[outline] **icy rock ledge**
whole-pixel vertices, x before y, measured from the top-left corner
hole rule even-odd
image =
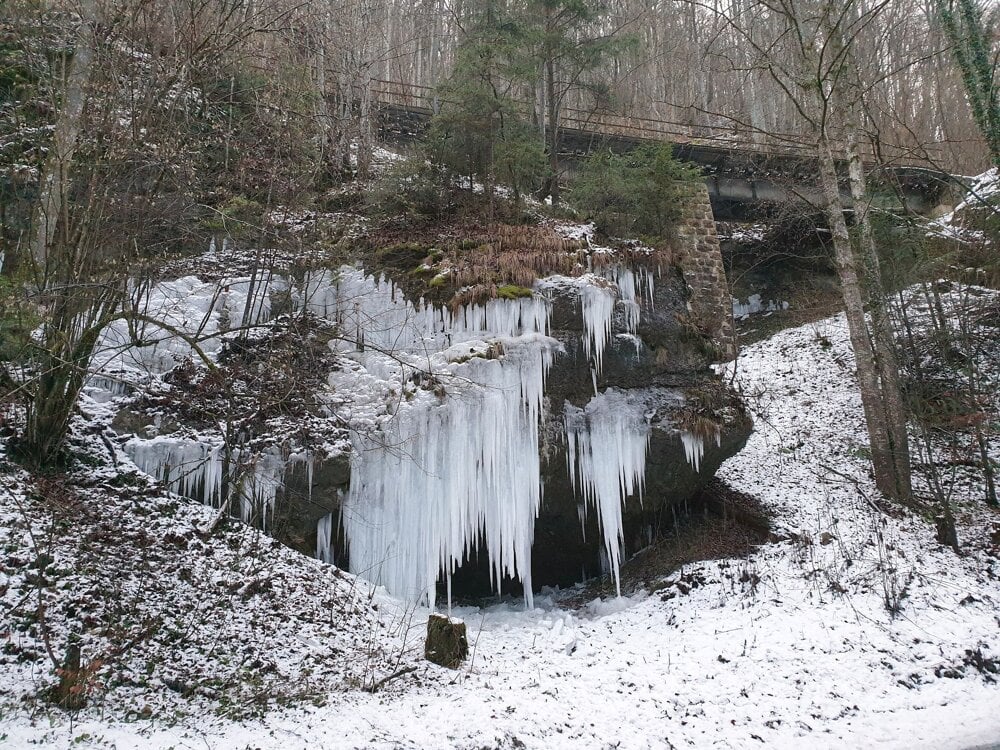
[[[540,433],[547,407],[546,379],[554,361],[563,356],[566,331],[557,340],[550,329],[554,300],[576,300],[579,325],[573,346],[583,352],[594,395],[580,407],[560,403],[559,443],[566,446],[565,477],[586,511],[596,517],[607,566],[616,579],[626,548],[622,513],[628,503],[641,503],[652,429],[644,402],[627,389],[598,387],[606,350],[621,338],[637,355],[646,350],[639,332],[643,314],[654,308],[654,274],[648,269],[609,265],[578,278],[550,277],[538,282],[533,297],[468,305],[451,310],[408,300],[392,282],[354,267],[314,273],[302,280],[276,279],[263,286],[252,280],[230,281],[226,298],[190,278],[155,287],[150,296],[178,328],[224,334],[229,326],[270,317],[272,293],[284,295],[294,308],[333,322],[339,334],[330,344],[341,360],[324,398],[350,431],[350,485],[338,503],[342,517],[317,515],[315,554],[325,560],[342,559],[341,541],[346,542],[351,569],[407,599],[435,604],[437,579],[443,574],[450,591],[451,575],[476,551],[486,551],[493,587],[511,578],[522,582],[527,606],[532,606],[532,547],[543,497]],[[125,448],[138,466],[182,494],[220,505],[223,468],[221,445],[208,439],[162,435],[149,441],[134,437]],[[245,481],[239,507],[244,518],[268,518],[292,464],[305,463],[311,481],[314,457],[291,446],[243,457]],[[153,378],[191,351],[185,343],[163,334],[150,351],[122,349],[122,342],[110,338],[99,362],[119,370],[131,368]],[[685,438],[687,461],[698,470],[703,450]],[[657,434],[674,434],[676,429],[660,426]],[[656,309],[668,321],[673,312]]]

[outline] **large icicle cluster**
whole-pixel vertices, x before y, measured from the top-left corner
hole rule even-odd
[[[642,304],[652,304],[653,278],[649,271],[611,264],[581,278],[551,278],[539,283],[533,297],[466,305],[454,311],[408,300],[392,282],[352,267],[313,273],[301,281],[239,279],[211,285],[191,277],[157,285],[146,294],[145,313],[186,334],[201,337],[205,354],[215,356],[227,330],[268,320],[274,292],[286,293],[293,308],[334,321],[339,335],[330,345],[342,355],[341,366],[329,376],[331,409],[350,426],[353,447],[351,488],[341,505],[352,570],[384,584],[394,594],[434,604],[438,575],[450,576],[480,545],[488,553],[495,586],[508,577],[519,579],[531,604],[531,547],[541,499],[539,432],[546,374],[559,343],[549,337],[550,287],[570,287],[578,294],[584,325],[582,343],[595,371],[595,383],[619,303],[628,336],[637,330]],[[597,512],[609,564],[617,579],[621,553],[623,501],[641,491],[650,429],[639,406],[614,389],[596,395],[583,410],[567,405],[565,427],[573,486]],[[173,437],[131,440],[126,448],[137,465],[178,492],[217,505],[222,501],[223,450],[215,441]],[[131,347],[128,329],[112,327],[106,334],[95,363],[106,371],[163,373],[192,353],[189,345],[163,328],[149,326],[144,347]],[[289,461],[310,459],[274,451],[258,457],[245,471],[244,517],[260,508],[271,509]],[[335,518],[327,515],[317,525],[317,556],[331,561]]]
[[[610,569],[615,577],[616,587],[620,593],[619,572],[623,539],[622,507],[628,497],[638,495],[641,500],[650,430],[643,403],[630,398],[628,393],[612,388],[592,398],[582,410],[567,402],[564,408],[568,468],[574,490],[584,496],[586,505],[593,506],[596,510]]]
[[[531,603],[531,546],[541,497],[538,432],[545,374],[551,361],[551,342],[529,337],[527,341],[508,339],[503,359],[474,358],[442,375],[445,397],[425,393],[401,406],[378,434],[356,433],[357,454],[352,466],[351,488],[343,510],[352,570],[384,585],[394,593],[417,601],[425,599],[433,606],[439,570],[450,575],[480,542],[488,552],[495,586],[506,576],[522,580],[529,607]]]
[[[343,367],[329,377],[333,390],[346,396],[336,408],[352,424],[354,449],[350,490],[343,504],[343,523],[353,570],[414,601],[435,602],[435,584],[442,569],[449,576],[480,543],[488,553],[496,586],[505,576],[520,579],[531,602],[530,551],[541,495],[538,437],[545,378],[557,342],[547,337],[549,308],[543,296],[514,300],[495,300],[450,311],[408,301],[394,284],[350,268],[306,286],[306,308],[337,322],[343,338],[335,345],[347,358]],[[319,533],[329,539],[328,520]]]

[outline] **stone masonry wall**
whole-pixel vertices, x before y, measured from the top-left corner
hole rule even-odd
[[[732,315],[732,300],[723,264],[720,245],[707,187],[700,183],[698,189],[685,205],[683,218],[678,232],[681,252],[679,263],[685,280],[691,292],[690,303],[692,322],[699,330],[711,337],[718,347],[721,357],[732,360],[736,354],[735,326]]]

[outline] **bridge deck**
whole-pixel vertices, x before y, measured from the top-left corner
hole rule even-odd
[[[741,154],[746,159],[768,162],[810,160],[815,156],[815,144],[804,135],[784,133],[765,133],[741,126],[697,125],[643,117],[624,115],[608,111],[592,111],[563,107],[560,116],[560,129],[562,136],[578,142],[594,136],[640,142],[668,142],[694,150],[716,151],[720,154]],[[431,87],[377,79],[372,90],[377,103],[382,107],[407,111],[419,118],[430,118],[441,101]],[[897,167],[932,168],[931,163],[911,149],[883,144],[879,162]],[[868,145],[863,157],[872,164],[876,161],[874,151]],[[526,109],[531,104],[524,102]]]

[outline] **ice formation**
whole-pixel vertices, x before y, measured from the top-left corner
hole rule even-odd
[[[546,374],[559,343],[548,337],[551,302],[546,293],[549,286],[572,286],[579,298],[584,323],[583,344],[597,376],[618,303],[629,335],[635,334],[642,305],[651,302],[654,281],[648,271],[609,266],[580,278],[550,278],[538,285],[534,296],[515,300],[498,299],[453,310],[408,300],[394,283],[352,267],[313,273],[300,280],[243,278],[212,284],[190,277],[155,285],[143,298],[146,315],[166,322],[166,327],[147,326],[141,347],[133,346],[131,333],[126,327],[109,327],[95,360],[108,383],[121,373],[161,374],[192,354],[191,346],[169,329],[200,339],[203,353],[214,358],[227,331],[270,319],[274,293],[287,294],[293,308],[336,322],[339,335],[330,345],[342,355],[342,366],[330,375],[330,406],[350,426],[353,451],[351,487],[342,503],[342,521],[352,570],[385,585],[393,594],[434,604],[438,576],[448,577],[481,545],[488,553],[495,586],[508,576],[521,580],[531,606],[531,548],[541,497],[539,434]],[[572,479],[599,519],[610,569],[617,575],[621,557],[622,503],[642,488],[649,427],[624,393],[612,390],[595,397],[586,408],[566,417]],[[165,482],[172,490],[217,506],[222,500],[222,447],[208,438],[157,437],[131,440],[125,448],[139,468]],[[311,459],[271,449],[246,462],[241,506],[244,517],[271,510],[290,461],[305,461],[311,473]],[[317,557],[332,561],[335,518],[325,515],[317,524]]]
[[[602,284],[588,283],[579,287],[585,333],[583,338],[584,350],[587,358],[593,362],[597,374],[601,371],[604,349],[612,330],[612,320],[615,304],[615,296],[613,290]]]
[[[771,312],[787,310],[789,306],[788,302],[784,301],[769,300],[765,303],[760,294],[755,294],[750,296],[745,303],[736,298],[732,298],[733,310],[733,316],[738,319],[746,318],[750,315],[757,314],[763,312]]]
[[[643,304],[647,304],[652,308],[654,296],[654,279],[653,272],[645,266],[630,267],[620,264],[613,264],[602,269],[602,276],[614,282],[618,290],[619,300],[624,309],[625,325],[628,333],[634,334],[637,329]]]
[[[334,513],[329,513],[319,519],[317,526],[317,536],[316,557],[325,562],[330,563],[334,562],[333,546]]]
[[[433,605],[439,571],[449,576],[481,542],[489,554],[492,580],[497,587],[504,576],[523,581],[527,605],[531,606],[531,547],[541,494],[538,430],[545,376],[555,342],[531,337],[526,341],[509,340],[503,359],[474,358],[452,368],[445,381],[443,398],[425,391],[401,405],[379,433],[355,433],[356,448],[350,491],[343,507],[344,527],[349,546],[352,571],[384,585],[393,593]]]
[[[195,340],[202,353],[212,357],[221,349],[223,332],[261,323],[271,318],[271,295],[288,286],[285,280],[248,277],[209,282],[191,276],[159,283],[134,294],[136,301],[130,312],[142,317],[131,326],[126,320],[115,321],[103,330],[92,360],[91,369],[100,374],[91,381],[91,385],[108,387],[115,391],[150,374],[164,374],[186,358],[197,356],[186,337]]]
[[[705,442],[705,437],[701,434],[685,430],[681,430],[681,438],[684,449],[687,462],[691,465],[695,472],[699,472],[702,460],[704,456]],[[721,430],[717,425],[714,429],[714,437],[717,446],[721,446]]]
[[[632,335],[637,331],[643,304],[652,306],[654,283],[653,273],[645,267],[632,268],[619,264],[612,264],[602,268],[599,273],[593,273],[573,278],[554,276],[539,282],[537,286],[544,293],[550,290],[561,288],[572,288],[579,297],[584,328],[582,339],[585,355],[591,363],[595,381],[602,369],[603,353],[610,338],[617,306],[621,306],[624,325],[627,334]]]
[[[210,440],[169,436],[159,436],[148,440],[134,437],[125,444],[125,451],[140,470],[160,480],[173,492],[219,508],[223,502],[223,478],[225,470],[225,457],[221,443]],[[308,453],[294,453],[285,457],[276,449],[259,452],[237,449],[230,451],[229,462],[230,481],[236,492],[234,496],[244,522],[259,517],[266,529],[273,513],[275,498],[283,484],[286,471],[290,463],[305,463],[311,477],[313,457]]]
[[[681,431],[681,438],[683,445],[686,459],[696,472],[700,472],[700,467],[701,461],[704,455],[704,441],[702,437],[693,433],[686,431]]]
[[[492,336],[509,337],[529,333],[547,333],[549,310],[545,299],[539,296],[513,300],[495,299],[482,304],[464,305],[454,312],[445,308],[407,300],[401,289],[382,277],[372,276],[357,268],[344,267],[335,272],[324,271],[307,278],[302,288],[301,309],[336,322],[342,338],[337,348],[343,351],[374,349],[384,353],[437,351],[452,344],[488,333]]]
[[[597,276],[546,278],[533,298],[466,306],[453,313],[409,301],[388,281],[344,269],[336,276],[307,287],[307,308],[338,321],[345,335],[338,347],[356,363],[330,376],[336,391],[370,394],[366,402],[355,396],[343,404],[356,428],[351,488],[342,511],[352,570],[383,584],[393,593],[434,604],[436,583],[442,570],[447,579],[480,543],[488,554],[495,587],[507,576],[523,581],[527,603],[531,604],[530,553],[541,494],[538,436],[545,377],[556,343],[546,337],[550,307],[544,293],[553,287],[572,287],[579,297],[584,324],[583,345],[595,369],[599,368],[618,300],[622,300],[627,330],[635,332],[643,297],[652,294],[652,275],[612,266]],[[574,481],[596,511],[611,571],[617,576],[621,558],[622,502],[641,490],[649,432],[642,409],[614,390],[595,398],[580,420],[566,422]],[[487,357],[490,340],[501,343],[501,356]],[[412,381],[437,384],[432,389],[409,387]]]
[[[620,595],[620,567],[623,539],[622,508],[627,498],[636,494],[641,499],[650,434],[650,425],[645,416],[646,409],[642,402],[633,400],[626,392],[611,388],[591,399],[582,410],[567,402],[564,408],[568,468],[574,490],[584,496],[586,504],[595,508],[602,533],[608,566],[615,579],[617,589]]]

